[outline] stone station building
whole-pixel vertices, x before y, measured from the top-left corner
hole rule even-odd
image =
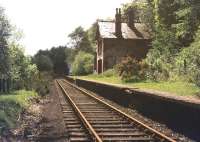
[[[142,23],[135,23],[133,11],[129,11],[128,18],[127,22],[122,22],[121,15],[121,11],[120,9],[116,9],[115,21],[110,21],[98,20],[97,23],[97,31],[96,36],[97,44],[96,59],[95,68],[97,72],[97,73],[101,73],[108,69],[112,68],[115,65],[120,62],[122,57],[129,56],[131,56],[139,60],[145,58],[149,48],[151,47],[151,42],[150,35],[149,35],[147,27]]]

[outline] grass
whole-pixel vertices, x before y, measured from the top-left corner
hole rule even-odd
[[[179,81],[173,82],[159,82],[145,81],[147,82],[130,83],[131,86],[145,89],[151,89],[161,91],[173,93],[181,96],[193,96],[199,94],[200,94],[200,88],[195,85],[195,84],[184,82]]]
[[[21,90],[20,91],[16,91],[6,94],[0,94],[0,133],[2,127],[9,127],[11,128],[16,126],[16,123],[20,112],[27,107],[28,107],[29,103],[29,101],[28,101],[30,97],[36,97],[37,95],[38,94],[33,91],[29,91]]]
[[[198,94],[200,94],[200,87],[199,87],[194,84],[186,82],[180,81],[172,81],[166,82],[162,81],[158,82],[148,80],[136,82],[125,82],[121,80],[118,76],[114,75],[90,75],[86,76],[77,77],[79,78],[91,80],[93,80],[101,82],[116,84],[124,85],[130,87],[134,87],[142,89],[148,89],[155,90],[172,93],[181,96],[194,96]]]

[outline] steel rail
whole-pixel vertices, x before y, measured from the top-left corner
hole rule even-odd
[[[99,102],[109,107],[114,110],[120,114],[124,116],[130,120],[137,123],[139,125],[140,125],[144,128],[148,130],[153,134],[151,135],[156,135],[158,138],[165,142],[165,141],[170,142],[177,142],[171,138],[170,138],[167,136],[152,128],[148,126],[140,121],[125,113],[111,105],[104,101],[92,95],[90,94],[92,93],[90,93],[74,84],[73,84],[68,81],[64,80],[67,83],[77,89],[80,90],[80,91],[88,96],[93,98]]]
[[[56,80],[59,85],[61,89],[64,93],[75,110],[78,114],[83,123],[86,127],[89,132],[93,137],[96,142],[103,142],[94,129],[90,124],[85,117],[81,112],[77,106],[65,90],[64,88],[58,80]]]

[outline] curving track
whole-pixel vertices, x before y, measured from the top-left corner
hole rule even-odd
[[[87,92],[72,84],[65,80],[61,79],[56,81],[58,90],[62,90],[62,93],[59,93],[60,98],[67,129],[69,133],[69,137],[70,141],[98,141],[96,142],[113,141],[115,142],[120,141],[125,141],[130,142],[128,141],[143,142],[176,142],[172,139],[147,126],[139,121],[124,113],[114,107],[99,99],[93,96]]]

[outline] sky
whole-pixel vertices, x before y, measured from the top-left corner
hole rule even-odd
[[[28,55],[33,55],[40,49],[49,49],[54,46],[62,45],[66,45],[69,40],[68,36],[76,27],[81,26],[86,29],[90,27],[97,19],[105,19],[109,17],[114,18],[115,13],[115,9],[121,7],[122,3],[130,2],[132,0],[0,0],[0,6],[4,7],[6,14],[12,25],[16,25],[20,30],[22,30],[24,35],[22,41],[21,39],[21,43],[25,48],[25,53]]]

